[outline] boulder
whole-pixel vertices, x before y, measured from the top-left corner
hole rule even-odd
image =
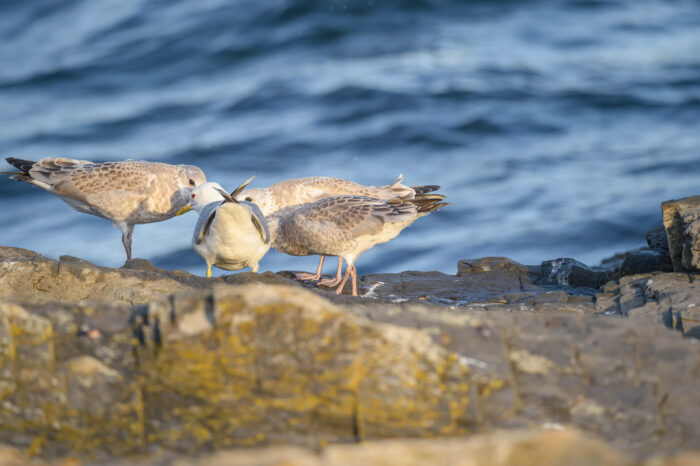
[[[437,272],[421,272],[413,271],[389,274],[369,274],[361,277],[360,290],[364,296],[391,302],[417,302],[444,305],[463,305],[472,303],[495,304],[517,303],[534,301],[543,302],[565,302],[573,296],[592,295],[591,290],[580,288],[579,281],[573,280],[576,284],[562,286],[554,280],[542,280],[542,268],[538,266],[527,266],[503,257],[488,257],[479,259],[458,260],[458,272],[456,276]]]
[[[258,274],[246,272],[208,279],[184,272],[159,269],[143,259],[134,259],[118,269],[97,266],[81,259],[65,256],[55,261],[24,249],[0,247],[0,298],[5,297],[21,303],[48,303],[55,302],[142,305],[180,291],[210,290],[219,283],[232,285],[254,283],[274,284],[308,288],[339,304],[355,303],[354,299],[346,295],[338,297],[333,290],[288,279],[294,274],[287,272]],[[397,273],[364,275],[358,280],[359,291],[364,297],[383,302],[419,302],[425,304],[445,305],[525,303],[535,300],[562,303],[572,300],[574,296],[589,296],[593,294],[576,269],[572,285],[560,286],[556,280],[541,279],[542,269],[538,266],[526,266],[506,258],[488,257],[480,259],[458,261],[458,275],[451,275],[438,272],[420,272],[412,271]],[[566,293],[552,293],[562,290]],[[541,294],[548,295],[537,298]]]
[[[669,249],[668,240],[665,228],[663,224],[661,224],[653,228],[646,233],[645,237],[648,245],[650,249],[654,250],[665,251],[667,254]]]
[[[696,271],[700,266],[700,230],[700,196],[693,196],[683,199],[666,201],[662,203],[663,222],[667,236],[669,252],[674,271]]]
[[[624,276],[656,272],[672,272],[673,268],[667,251],[655,249],[641,249],[643,250],[633,251],[625,255],[624,259],[620,267],[620,277]]]
[[[528,267],[501,257],[460,262],[458,276],[425,271],[365,276],[360,283],[365,297],[343,296],[309,285],[309,291],[277,274],[237,274],[212,280],[158,269],[136,260],[123,269],[105,269],[71,257],[52,262],[30,251],[3,248],[0,257],[0,442],[48,460],[68,455],[100,461],[162,452],[166,460],[198,461],[198,457],[184,456],[243,446],[295,445],[313,462],[324,444],[412,437],[464,436],[482,432],[546,425],[556,429],[572,427],[606,441],[626,459],[700,449],[700,356],[695,339],[700,295],[692,274],[658,272],[626,276],[595,289],[570,286],[586,282],[589,271],[561,276],[551,266]],[[405,451],[419,456],[418,443],[406,439]],[[442,448],[426,446],[425,454],[434,455]],[[348,453],[367,459],[361,449]],[[462,451],[445,443],[444,451]]]
[[[116,306],[96,320],[94,306],[39,305],[29,308],[5,302],[0,305],[0,381],[4,406],[0,412],[0,440],[44,456],[83,454],[104,457],[143,454],[153,446],[186,453],[216,448],[277,443],[315,444],[387,437],[436,435],[465,432],[464,423],[471,390],[468,365],[418,330],[377,324],[350,314],[308,291],[284,286],[243,285],[218,288],[213,292],[180,295],[136,309],[130,320],[128,308]]]
[[[697,338],[700,334],[700,284],[687,274],[679,273],[653,273],[633,275],[624,277],[618,281],[606,284],[601,293],[595,296],[595,306],[597,312],[608,315],[618,315],[644,319],[666,324],[667,326],[682,329],[685,336]],[[675,319],[674,324],[669,324],[664,320],[670,317]]]
[[[74,303],[94,301],[133,305],[147,303],[179,291],[211,289],[214,285],[224,283],[234,284],[253,283],[265,283],[298,286],[296,282],[291,281],[270,272],[255,274],[250,272],[209,279],[196,276],[184,271],[169,271],[157,268],[143,259],[132,259],[122,268],[116,269],[97,266],[81,259],[69,256],[62,256],[59,261],[48,259],[32,251],[18,248],[0,247],[0,298],[11,298],[16,301],[30,303],[69,302]]]
[[[673,268],[669,254],[667,249],[657,249],[642,248],[621,253],[618,253],[611,257],[604,259],[599,266],[596,267],[597,270],[606,270],[609,280],[618,280],[622,277],[630,275],[657,272],[672,272]]]
[[[540,271],[538,267],[528,266],[523,265],[506,257],[487,257],[483,258],[462,260],[458,261],[458,276],[463,276],[479,274],[486,274],[490,276],[497,273],[502,273],[506,276],[518,278],[519,285],[531,283],[539,278]]]
[[[604,270],[597,270],[571,258],[559,258],[559,259],[544,261],[541,265],[541,275],[540,283],[553,284],[563,287],[583,287],[597,289],[610,280],[608,272]]]

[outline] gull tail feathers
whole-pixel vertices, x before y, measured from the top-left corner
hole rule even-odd
[[[21,170],[18,172],[2,172],[2,174],[10,174],[12,180],[22,181],[31,183],[32,179],[28,171],[37,163],[34,161],[20,159],[12,157],[7,157],[5,160],[11,165],[18,170]]]
[[[418,196],[436,191],[440,189],[440,185],[424,185],[422,186],[412,186],[411,188],[415,192],[415,196]]]
[[[400,198],[405,198],[409,199],[414,197],[415,195],[414,189],[401,183],[403,180],[403,176],[404,175],[400,174],[395,182],[389,185],[380,187],[381,190],[385,192],[384,198],[391,198],[395,197]]]
[[[12,176],[13,179],[30,183],[43,189],[50,191],[57,185],[61,183],[67,172],[85,165],[91,165],[93,162],[60,157],[54,158],[45,158],[37,162],[18,158],[8,157],[6,161],[21,172]]]
[[[38,162],[33,161],[11,157],[7,157],[5,160],[11,165],[15,168],[28,175],[30,169]]]
[[[430,193],[418,195],[413,199],[409,201],[415,205],[416,205],[418,213],[428,213],[439,210],[441,208],[450,204],[446,202],[441,202],[446,199],[446,196],[436,193]]]
[[[407,185],[402,184],[403,179],[403,175],[400,174],[397,180],[393,184],[381,187],[385,191],[387,195],[407,199],[412,199],[419,196],[436,191],[440,189],[440,185],[405,186]]]

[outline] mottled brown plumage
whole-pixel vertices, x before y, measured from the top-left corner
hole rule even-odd
[[[417,196],[413,199],[395,199],[385,200],[362,196],[333,196],[304,206],[280,220],[276,236],[273,239],[273,247],[284,253],[301,256],[308,255],[338,256],[348,262],[345,277],[336,291],[341,292],[349,273],[352,277],[353,295],[357,295],[355,260],[365,251],[376,245],[391,240],[418,218],[442,207],[448,204],[441,201],[446,197],[436,194],[429,194],[424,196]]]
[[[128,260],[131,256],[131,235],[135,224],[157,222],[173,217],[189,200],[189,191],[206,181],[206,176],[197,166],[171,165],[162,163],[130,160],[119,162],[94,162],[64,158],[45,158],[38,162],[7,157],[7,162],[21,171],[12,178],[30,183],[56,195],[67,203],[75,210],[108,219],[122,231],[122,237]]]
[[[378,199],[391,199],[400,198],[411,199],[423,194],[438,190],[439,186],[431,185],[411,187],[402,184],[401,174],[395,183],[384,186],[366,186],[344,179],[329,177],[308,177],[282,181],[265,188],[248,189],[239,194],[238,199],[251,201],[258,205],[266,219],[274,242],[280,220],[287,217],[304,206],[328,197],[346,195],[363,196]],[[321,256],[316,274],[303,273],[297,274],[297,279],[308,280],[319,280],[325,256]],[[335,282],[324,282],[324,284],[331,284]],[[341,281],[338,275],[337,282]]]

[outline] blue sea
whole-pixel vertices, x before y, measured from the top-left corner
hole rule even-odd
[[[700,3],[694,0],[589,0],[555,1],[359,0],[355,1],[265,0],[13,0],[0,2],[0,155],[32,159],[61,156],[98,161],[136,159],[199,165],[211,179],[231,189],[255,173],[254,187],[289,178],[316,175],[337,176],[372,185],[391,184],[401,172],[407,184],[440,184],[452,205],[413,224],[396,239],[365,253],[357,262],[359,273],[434,270],[455,273],[457,259],[504,255],[529,265],[557,257],[573,257],[592,265],[616,252],[644,246],[644,233],[661,221],[661,201],[700,193]],[[119,231],[104,219],[77,213],[52,195],[4,176],[0,181],[0,245],[28,248],[53,258],[71,254],[104,266],[119,266],[125,261]],[[135,227],[133,255],[151,260],[158,266],[204,274],[204,262],[189,248],[196,215],[190,214],[164,222]],[[261,262],[261,270],[314,270],[317,258],[295,258],[271,251]]]

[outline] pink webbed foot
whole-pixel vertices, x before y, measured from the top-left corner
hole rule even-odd
[[[320,279],[320,274],[302,273],[296,273],[294,276],[295,279],[301,281],[316,281]]]
[[[341,280],[340,279],[339,277],[335,277],[337,278],[332,278],[320,280],[316,285],[319,286],[329,287],[333,287],[339,284]]]
[[[338,257],[338,267],[336,277],[332,279],[324,279],[318,282],[317,286],[333,287],[339,284],[341,280],[342,263],[343,259],[340,257]]]
[[[305,273],[299,273],[295,274],[294,279],[301,281],[316,281],[321,278],[322,268],[324,262],[325,256],[321,256],[321,258],[317,270],[315,274]]]

